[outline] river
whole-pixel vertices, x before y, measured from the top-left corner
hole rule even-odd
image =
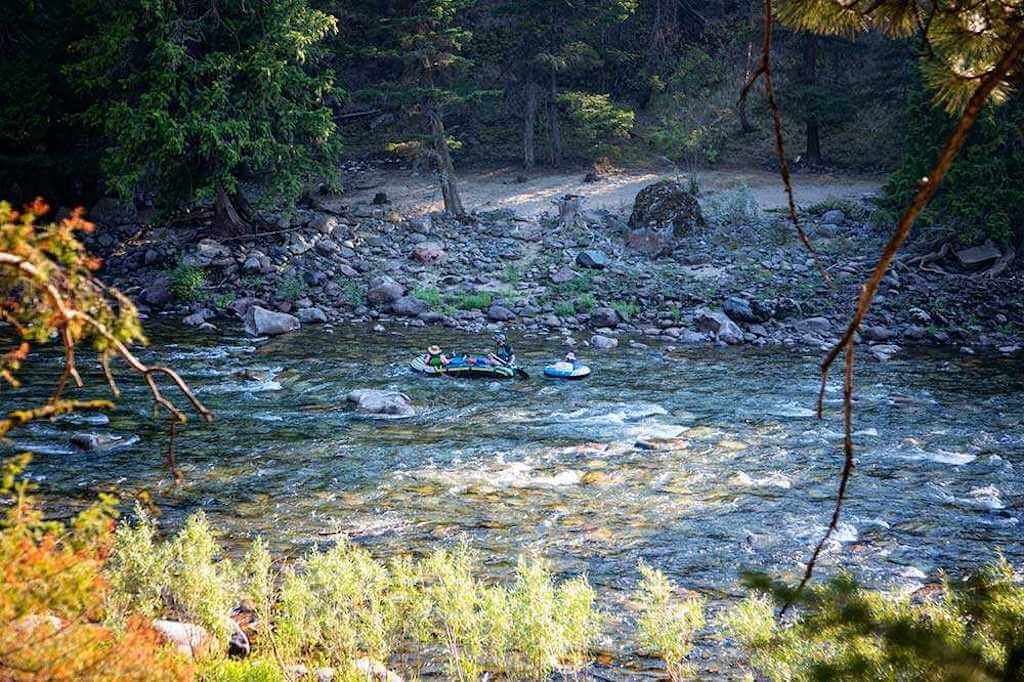
[[[122,491],[151,490],[167,528],[201,508],[236,547],[258,534],[289,556],[344,534],[380,555],[423,551],[464,538],[482,553],[488,572],[504,575],[524,551],[546,555],[560,574],[586,573],[597,589],[614,628],[621,627],[624,598],[635,585],[640,558],[721,605],[740,594],[740,571],[756,568],[794,576],[828,520],[842,460],[839,376],[829,383],[826,419],[814,418],[819,352],[638,348],[580,352],[595,373],[582,383],[542,379],[541,366],[565,352],[558,338],[512,338],[532,380],[508,382],[419,378],[406,362],[431,342],[466,350],[486,347],[490,339],[433,330],[374,335],[363,328],[312,329],[263,343],[230,332],[218,337],[157,328],[156,341],[142,356],[176,366],[218,418],[211,426],[192,421],[176,440],[183,483],[175,488],[164,462],[165,424],[153,425],[145,392],[125,371],[120,376],[127,393],[108,424],[91,417],[34,424],[16,434],[7,451],[29,449],[36,453],[30,470],[51,504],[76,507],[112,486]],[[960,572],[992,559],[998,547],[1018,566],[1024,561],[1020,522],[1024,502],[1024,362],[1011,358],[907,353],[886,364],[859,364],[855,421],[857,462],[842,523],[821,564],[823,573],[845,565],[874,586],[910,587],[937,579],[939,569]],[[409,420],[383,420],[354,415],[343,398],[356,387],[392,388],[411,395],[419,414]],[[44,400],[60,365],[53,354],[28,366],[18,400]],[[138,437],[106,453],[79,452],[68,443],[71,433],[84,430]],[[100,377],[91,374],[89,395],[102,395]],[[701,656],[717,659],[710,637]]]

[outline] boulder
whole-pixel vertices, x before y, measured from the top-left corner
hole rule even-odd
[[[735,323],[724,313],[701,308],[694,316],[694,323],[697,329],[714,335],[716,339],[731,345],[736,345],[743,342],[743,333]]]
[[[781,298],[774,301],[773,307],[774,309],[773,317],[778,320],[784,320],[802,314],[802,309],[800,304],[795,299],[789,298]]]
[[[411,295],[406,295],[398,299],[391,304],[391,311],[397,315],[407,317],[415,317],[427,311],[429,307],[427,303]]]
[[[135,223],[138,219],[138,215],[133,204],[124,202],[110,197],[102,197],[85,216],[88,220],[102,226],[111,227],[118,227]]]
[[[197,311],[183,318],[182,322],[187,326],[199,327],[205,323],[210,318],[214,317],[214,312],[211,310],[206,308],[202,308]]]
[[[135,444],[139,440],[137,436],[127,436],[86,432],[78,432],[71,436],[70,441],[75,447],[81,450],[89,452],[105,452],[126,447]]]
[[[590,322],[593,327],[606,327],[613,328],[617,326],[621,320],[619,313],[615,309],[608,307],[599,307],[592,310],[590,314]]]
[[[442,259],[445,255],[445,251],[441,244],[430,241],[419,242],[413,249],[412,257],[419,262],[425,264],[429,264],[434,263]]]
[[[608,256],[602,251],[595,249],[589,249],[580,252],[577,256],[576,261],[579,266],[590,269],[603,269],[607,267],[609,263]]]
[[[180,653],[190,658],[202,658],[210,648],[212,637],[206,629],[196,624],[157,619],[152,623],[153,627],[160,638],[177,649]]]
[[[897,353],[901,350],[900,346],[893,344],[878,344],[870,347],[869,352],[873,358],[880,362],[885,362],[889,360]]]
[[[165,274],[157,274],[149,284],[145,288],[139,298],[147,305],[158,308],[167,305],[175,298],[171,290],[171,282],[170,277]]]
[[[827,318],[821,317],[811,317],[795,322],[792,326],[799,331],[807,333],[811,333],[822,334],[830,332],[832,328],[832,324]]]
[[[650,254],[659,254],[672,249],[676,239],[706,226],[697,198],[682,184],[674,180],[664,180],[643,188],[637,195],[628,224],[627,242],[630,248]]]
[[[770,309],[759,301],[735,296],[728,297],[723,306],[723,311],[733,320],[750,324],[765,322],[771,318],[772,312]]]
[[[350,392],[346,397],[347,401],[355,404],[357,410],[369,414],[396,417],[409,417],[415,414],[409,397],[399,392],[371,389],[357,389]]]
[[[861,333],[864,339],[870,342],[886,342],[894,336],[894,332],[890,329],[884,326],[878,325],[864,327]]]
[[[367,302],[373,305],[391,304],[401,298],[404,293],[404,287],[387,275],[382,275],[372,279],[369,283],[366,296]]]
[[[599,335],[593,335],[590,340],[591,347],[601,350],[608,350],[616,348],[619,344],[616,338]]]
[[[325,313],[320,307],[312,306],[310,307],[300,308],[297,312],[297,316],[300,322],[304,324],[317,323],[325,323],[328,321]]]
[[[497,303],[493,303],[489,308],[487,312],[488,319],[495,322],[505,322],[513,319],[517,316],[513,311]]]
[[[577,277],[577,273],[569,267],[562,267],[550,275],[550,280],[556,284],[563,284],[573,280]]]
[[[252,305],[247,310],[243,319],[244,325],[247,333],[256,336],[272,336],[294,331],[300,328],[300,320],[291,314],[271,311],[258,305]]]
[[[839,209],[832,209],[825,212],[821,217],[820,222],[824,224],[841,225],[846,219],[845,213]]]
[[[326,214],[320,214],[311,223],[311,225],[315,230],[324,235],[331,235],[336,232],[339,226],[339,220],[334,216]]]

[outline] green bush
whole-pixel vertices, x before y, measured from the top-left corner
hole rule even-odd
[[[281,300],[286,301],[294,301],[301,297],[305,289],[303,281],[299,278],[294,276],[290,276],[279,281],[276,288],[276,297]]]
[[[170,290],[178,300],[185,302],[195,302],[203,299],[206,293],[207,281],[205,273],[201,268],[181,264],[172,271]]]
[[[948,232],[967,245],[987,237],[1005,243],[1024,238],[1024,146],[1021,142],[1021,132],[1024,128],[1024,97],[1018,94],[1008,102],[989,111],[975,123],[959,156],[944,179],[931,203],[917,221],[926,230]],[[921,178],[928,175],[940,149],[955,125],[955,119],[933,104],[923,86],[919,82],[911,93],[906,113],[904,155],[901,165],[890,176],[884,190],[878,222],[890,229],[916,192]]]
[[[494,296],[493,292],[483,291],[469,294],[465,294],[455,297],[454,302],[456,307],[461,309],[468,310],[475,309],[484,310],[490,307],[494,300]]]
[[[596,297],[590,292],[584,293],[577,297],[575,301],[575,310],[582,312],[588,312],[597,305]]]
[[[639,306],[635,303],[620,301],[611,303],[611,307],[617,311],[624,320],[628,321],[634,317],[639,313]]]
[[[554,313],[559,316],[564,317],[570,317],[576,315],[576,309],[575,304],[571,301],[562,301],[554,305]]]
[[[882,592],[862,588],[850,574],[842,573],[828,581],[808,586],[796,604],[797,620],[790,625],[779,624],[774,608],[794,596],[793,588],[756,575],[748,581],[760,591],[726,613],[721,621],[724,632],[748,652],[751,664],[770,680],[1001,680],[1020,679],[1024,646],[1024,588],[1016,578],[1013,567],[1002,558],[964,581],[945,581],[941,595],[917,600],[908,594]]]
[[[579,91],[571,91],[558,96],[559,103],[567,110],[572,126],[569,131],[579,147],[588,150],[588,156],[592,158],[613,153],[615,149],[613,143],[627,138],[634,125],[635,114],[631,109],[615,104],[607,94],[597,94]]]
[[[442,300],[440,293],[436,287],[422,287],[416,289],[413,293],[414,297],[426,303],[432,308],[437,308],[441,306]]]
[[[685,662],[692,648],[695,634],[705,624],[704,609],[704,600],[698,596],[679,597],[675,593],[676,589],[664,574],[641,562],[639,568],[642,578],[635,600],[639,605],[640,613],[637,624],[638,642],[645,650],[662,657],[671,680],[681,680],[694,676],[693,668]]]

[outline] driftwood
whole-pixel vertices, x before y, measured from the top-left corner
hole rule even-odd
[[[1008,246],[1006,252],[994,261],[992,265],[982,271],[961,273],[951,272],[936,264],[948,257],[952,249],[951,243],[946,242],[937,250],[907,259],[902,263],[907,266],[917,265],[921,271],[949,277],[963,277],[971,279],[992,279],[1001,274],[1016,259],[1016,252],[1013,246]]]

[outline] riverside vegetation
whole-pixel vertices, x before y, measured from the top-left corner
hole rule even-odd
[[[841,353],[846,363],[843,383],[844,466],[830,524],[796,585],[762,575],[747,576],[748,599],[707,614],[705,597],[678,590],[659,569],[637,567],[641,577],[624,617],[634,623],[637,654],[661,659],[665,675],[677,680],[698,673],[688,658],[698,637],[717,632],[742,650],[741,665],[771,679],[1019,680],[1024,669],[1024,594],[1013,566],[1000,559],[970,577],[906,593],[877,593],[841,572],[825,581],[811,581],[820,554],[838,529],[854,461],[854,352],[857,343],[881,362],[901,349],[889,340],[955,342],[966,355],[983,345],[1010,356],[1019,351],[1020,302],[1014,302],[1021,246],[1020,75],[1024,56],[1024,18],[1019,3],[981,2],[966,6],[929,0],[765,1],[759,30],[753,4],[723,2],[704,15],[679,3],[603,0],[591,3],[414,0],[395,2],[96,2],[34,4],[5,33],[7,91],[19,95],[1,107],[4,188],[13,198],[49,194],[68,206],[99,198],[104,255],[127,256],[111,274],[154,311],[177,299],[190,324],[209,330],[220,311],[232,309],[253,336],[296,331],[329,315],[304,290],[315,286],[359,321],[405,319],[474,329],[520,322],[526,331],[595,329],[593,349],[613,350],[617,333],[642,333],[659,340],[824,348],[820,409],[826,402],[828,368]],[[610,614],[584,576],[557,580],[541,559],[522,558],[507,583],[489,578],[469,547],[374,560],[368,550],[343,542],[275,562],[261,541],[230,558],[201,514],[164,539],[141,507],[132,522],[116,523],[122,508],[106,494],[91,508],[62,520],[49,518],[33,497],[26,456],[7,461],[0,492],[8,507],[0,529],[0,673],[5,679],[466,679],[596,675],[603,617]],[[172,368],[148,364],[132,348],[145,342],[138,311],[129,298],[93,276],[101,266],[77,238],[92,229],[78,210],[42,226],[42,201],[18,211],[0,203],[2,319],[15,344],[1,359],[2,378],[14,389],[41,345],[55,339],[64,355],[53,395],[0,419],[0,436],[44,420],[111,408],[112,400],[78,400],[86,378],[105,380],[114,399],[121,395],[114,364],[124,363],[169,425],[168,468],[177,478],[175,436],[189,410],[211,421],[208,408]],[[773,146],[789,198],[789,219],[807,250],[740,254],[738,290],[666,292],[711,256],[741,250],[722,227],[739,216],[741,225],[763,240],[783,221],[754,222],[743,198],[707,207],[717,232],[707,233],[694,186],[660,183],[626,216],[589,220],[568,195],[559,201],[559,216],[519,230],[515,216],[473,217],[461,200],[455,164],[487,149],[495,158],[519,157],[526,172],[538,163],[537,140],[552,168],[571,157],[593,164],[594,176],[635,154],[646,161],[667,154],[675,164],[716,164],[724,153],[747,161]],[[822,207],[814,228],[830,244],[816,252],[793,202],[784,128],[801,129],[807,166],[823,166],[844,136],[853,156],[894,171],[872,224],[895,228],[858,288],[860,206]],[[341,137],[434,170],[446,211],[425,224],[347,204],[339,192]],[[964,291],[1006,291],[995,302],[1006,310],[972,321],[964,311]],[[939,307],[949,288],[953,311],[906,309],[901,274]],[[430,235],[470,245],[449,267],[457,272],[426,273],[446,252]],[[928,229],[911,259],[894,260],[920,215]],[[99,356],[100,375],[77,370],[80,350]],[[330,261],[329,272],[291,263],[292,256]],[[825,282],[840,280],[837,289],[811,291],[816,267]],[[287,234],[267,255],[256,246],[265,237]],[[858,304],[845,329],[829,318]],[[500,254],[483,255],[481,237],[495,238]],[[832,53],[828,79],[819,71],[819,52]],[[773,290],[787,284],[803,292],[806,302]],[[503,157],[495,140],[513,138],[515,151]],[[383,265],[359,253],[402,255]],[[526,244],[560,248],[554,261]],[[772,133],[745,143],[769,117]],[[467,264],[476,270],[474,286],[462,289]],[[804,315],[804,305],[823,306],[830,315]],[[712,247],[682,264],[693,244]]]

